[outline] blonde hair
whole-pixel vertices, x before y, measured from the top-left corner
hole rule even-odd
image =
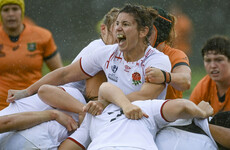
[[[100,28],[101,24],[105,24],[107,26],[108,30],[109,30],[112,25],[116,20],[117,16],[119,12],[119,8],[113,7],[115,8],[113,8],[104,16],[102,20],[98,21],[96,28],[97,32],[100,33]]]

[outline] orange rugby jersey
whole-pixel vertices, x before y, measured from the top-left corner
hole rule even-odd
[[[9,89],[24,89],[38,80],[42,77],[42,67],[44,59],[48,59],[55,55],[57,51],[56,50],[56,46],[51,33],[47,30],[43,28],[37,26],[33,26],[25,23],[25,27],[23,31],[20,35],[18,42],[12,42],[9,37],[5,32],[1,26],[0,29],[0,86],[0,110],[8,105],[6,102],[7,94]]]
[[[187,56],[183,51],[173,48],[169,47],[171,46],[166,45],[165,46],[162,52],[169,57],[172,67],[171,72],[172,72],[174,68],[180,65],[185,65],[189,66],[189,60]],[[168,85],[166,97],[166,99],[171,99],[182,98],[183,94],[183,92],[181,91],[179,91],[175,89],[170,85]]]
[[[228,89],[226,93],[225,94],[225,100],[222,102],[219,101],[217,88],[216,83],[208,76],[210,75],[206,75],[205,77],[201,79],[193,90],[193,91],[190,97],[190,100],[197,104],[198,104],[203,100],[210,103],[214,110],[214,114],[215,114],[222,111],[230,111],[230,86]]]

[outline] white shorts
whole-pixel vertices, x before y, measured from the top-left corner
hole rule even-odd
[[[160,150],[202,150],[216,150],[216,146],[213,143],[210,137],[206,135],[202,134],[198,134],[182,130],[172,127],[166,127],[159,132],[156,137],[156,144],[159,149]]]

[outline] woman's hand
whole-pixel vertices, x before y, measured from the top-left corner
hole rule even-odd
[[[15,101],[16,100],[27,97],[30,95],[28,94],[26,89],[22,90],[8,90],[8,95],[7,102],[11,103]]]
[[[141,119],[144,115],[144,117],[148,118],[148,115],[142,112],[142,110],[140,109],[141,108],[135,105],[130,103],[130,105],[127,105],[127,106],[123,108],[123,111],[126,117],[130,119],[136,120]]]
[[[165,82],[165,78],[163,73],[160,69],[151,67],[148,67],[145,72],[146,74],[145,73],[145,78],[146,82],[148,82],[156,84],[160,84]]]
[[[83,111],[86,112],[87,112],[95,116],[96,115],[100,115],[108,104],[109,104],[109,102],[102,100],[99,100],[95,101],[91,101],[86,104],[83,108]]]
[[[213,115],[214,111],[212,107],[208,102],[202,101],[198,104],[198,106],[203,112],[203,118],[206,118],[212,115]]]

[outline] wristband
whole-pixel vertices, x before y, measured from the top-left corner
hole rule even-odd
[[[168,83],[168,85],[171,81],[171,73],[167,72],[166,73],[166,83]]]
[[[166,72],[162,70],[161,70],[164,76],[164,81],[161,83],[165,83],[166,81]]]
[[[171,74],[168,72],[164,72],[166,71],[161,70],[164,76],[164,82],[162,83],[168,83],[168,85],[171,81]]]

